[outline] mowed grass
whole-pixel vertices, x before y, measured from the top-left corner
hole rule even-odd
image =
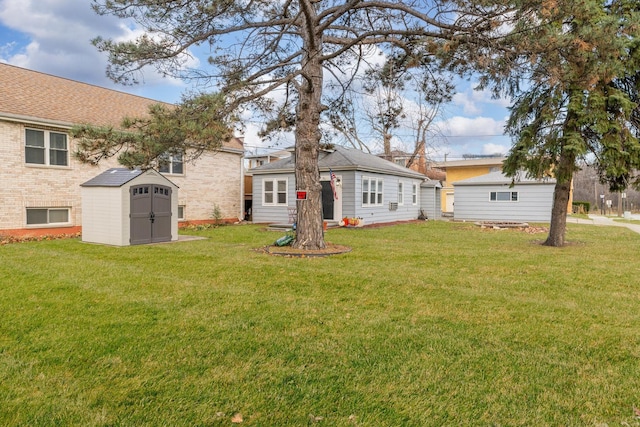
[[[640,406],[640,236],[624,228],[569,224],[566,248],[541,247],[546,234],[488,230],[462,223],[430,222],[381,228],[328,230],[326,240],[352,247],[351,253],[323,258],[287,258],[266,255],[255,250],[281,236],[257,226],[231,226],[196,232],[207,240],[118,248],[65,240],[14,244],[0,247],[0,425],[7,426],[289,426],[322,425],[330,426],[557,425],[569,426],[640,425],[633,408]]]

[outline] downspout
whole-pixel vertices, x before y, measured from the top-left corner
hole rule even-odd
[[[240,195],[239,214],[238,218],[240,222],[244,220],[244,208],[245,204],[244,197],[244,160],[244,153],[240,157]]]

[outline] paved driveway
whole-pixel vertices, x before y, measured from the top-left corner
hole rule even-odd
[[[615,226],[626,227],[635,232],[640,234],[640,225],[635,224],[631,224],[618,221],[615,221],[611,218],[605,216],[597,215],[593,215],[589,214],[589,219],[581,219],[568,217],[567,220],[568,223],[575,223],[590,224],[602,226]],[[640,215],[632,215],[630,219],[640,220]]]

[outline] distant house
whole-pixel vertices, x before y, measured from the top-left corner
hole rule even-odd
[[[252,220],[252,194],[253,188],[252,173],[252,169],[268,163],[274,162],[284,158],[290,157],[293,149],[288,149],[268,153],[247,155],[245,156],[244,165],[245,168],[244,173],[244,220]]]
[[[0,154],[4,167],[0,169],[0,180],[2,187],[0,194],[0,234],[31,232],[37,234],[61,228],[70,232],[79,230],[82,222],[81,184],[110,168],[119,166],[114,158],[94,166],[80,163],[72,157],[77,144],[69,135],[69,130],[76,124],[88,124],[118,127],[125,116],[140,117],[148,114],[148,107],[157,101],[0,63]],[[232,139],[219,152],[205,154],[193,164],[184,164],[180,156],[173,157],[168,165],[160,171],[179,187],[178,214],[181,221],[210,220],[216,207],[224,219],[237,219],[243,216],[243,145],[240,139]]]
[[[333,150],[321,150],[318,161],[321,175],[324,220],[336,222],[345,217],[358,217],[363,219],[365,224],[381,223],[417,219],[420,215],[420,210],[432,205],[430,213],[425,212],[429,218],[439,217],[439,207],[432,206],[439,197],[440,186],[438,182],[430,181],[423,175],[414,171],[359,150],[336,146]],[[297,206],[294,169],[295,165],[295,157],[293,156],[252,169],[253,181],[253,221],[259,223],[292,223],[295,219],[294,215]],[[335,196],[331,185],[330,171],[335,174]]]
[[[472,158],[461,160],[438,162],[433,165],[433,167],[441,170],[446,173],[446,178],[443,184],[441,206],[442,211],[448,213],[453,213],[457,206],[456,201],[457,197],[455,194],[453,183],[493,172],[498,172],[502,171],[502,164],[505,159],[504,157],[481,157],[479,158]]]
[[[406,152],[401,150],[393,150],[387,155],[383,153],[376,156],[392,162],[400,166],[409,168],[424,175],[427,171],[427,164],[424,146],[422,146],[415,154]]]
[[[475,220],[529,222],[550,222],[553,203],[553,196],[555,184],[555,179],[538,180],[530,179],[523,176],[517,178],[513,187],[511,178],[504,176],[502,172],[494,172],[484,175],[452,183],[455,188],[456,202],[454,213],[454,220]]]

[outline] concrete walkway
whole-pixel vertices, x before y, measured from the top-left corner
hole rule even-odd
[[[614,218],[612,218],[600,215],[594,215],[590,214],[588,219],[577,218],[567,217],[567,223],[590,224],[600,226],[611,226],[626,227],[635,232],[640,234],[640,225],[627,223],[619,221],[614,221]],[[640,216],[634,214],[631,219],[640,220]]]

